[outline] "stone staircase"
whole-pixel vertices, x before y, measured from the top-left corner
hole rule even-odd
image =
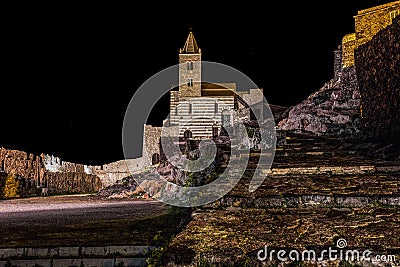
[[[305,136],[288,132],[280,141],[276,151],[272,168],[265,168],[263,174],[266,178],[263,183],[255,192],[251,193],[247,189],[257,164],[264,164],[257,153],[252,153],[245,176],[230,193],[221,199],[218,204],[225,206],[236,205],[243,205],[247,207],[299,207],[311,205],[340,206],[357,206],[371,204],[393,205],[400,206],[400,162],[396,160],[387,160],[368,157],[360,152],[349,148],[355,148],[348,144],[334,139]]]
[[[346,142],[341,140],[306,136],[288,132],[279,140],[272,168],[265,168],[265,179],[261,186],[251,194],[248,189],[256,164],[263,164],[256,151],[252,153],[245,175],[229,193],[218,201],[198,209],[192,215],[193,219],[187,226],[170,244],[164,256],[165,262],[174,266],[225,266],[330,266],[334,267],[347,266],[400,266],[400,223],[400,165],[399,158],[390,159],[387,157],[375,158],[369,155],[368,148],[375,146],[366,145],[366,149],[360,149],[361,144]],[[261,262],[257,257],[260,250],[268,247],[268,251],[284,249],[293,249],[300,251],[311,249],[318,251],[336,248],[336,242],[341,239],[346,241],[346,249],[371,250],[374,256],[385,255],[387,259],[395,259],[395,261],[367,261],[355,262],[323,260],[318,262],[281,262],[275,258],[273,262]]]

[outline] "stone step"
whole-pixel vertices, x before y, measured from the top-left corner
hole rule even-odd
[[[266,175],[261,186],[257,188],[254,192],[249,192],[249,186],[250,182],[253,178],[253,174],[249,171],[228,194],[228,196],[251,198],[258,198],[276,196],[299,195],[323,195],[330,196],[334,195],[357,196],[369,197],[374,196],[400,196],[400,172],[349,174],[344,173],[335,175],[319,174],[306,174],[274,175]]]
[[[136,267],[147,266],[146,259],[155,248],[150,246],[103,246],[95,247],[78,246],[74,247],[26,248],[4,248],[0,249],[0,267],[7,266],[23,267],[44,266],[54,267],[75,266],[134,266]]]
[[[251,198],[234,196],[226,196],[216,203],[212,204],[213,207],[217,206],[224,207],[258,208],[279,208],[283,207],[292,208],[304,208],[312,206],[331,207],[365,207],[369,206],[374,207],[381,205],[381,207],[386,206],[400,207],[400,196],[381,196],[377,195],[373,196],[357,196],[335,195],[303,195],[299,196],[293,195],[288,196],[275,196]]]
[[[117,257],[115,258],[72,258],[42,259],[15,259],[4,261],[0,261],[0,267],[10,267],[8,266],[17,267],[66,267],[70,266],[83,267],[113,267],[117,266],[142,267],[148,266],[146,258],[123,258]]]

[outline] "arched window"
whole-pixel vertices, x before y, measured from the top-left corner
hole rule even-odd
[[[192,138],[192,132],[189,130],[185,130],[184,133],[184,138]]]

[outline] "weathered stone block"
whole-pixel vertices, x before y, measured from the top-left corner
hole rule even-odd
[[[59,247],[59,257],[78,257],[80,254],[79,247]]]
[[[303,205],[327,205],[332,204],[333,201],[333,197],[329,196],[315,195],[310,195],[306,196],[302,196],[301,199]]]
[[[52,267],[58,267],[75,266],[81,266],[82,260],[83,259],[72,258],[74,259],[53,259],[52,262]]]
[[[81,254],[84,256],[104,256],[108,254],[108,247],[82,247],[81,250]]]
[[[0,258],[3,259],[9,258],[12,257],[22,257],[24,254],[24,248],[8,248],[6,249],[0,249]]]
[[[147,263],[146,258],[116,258],[115,263],[115,264],[117,267],[119,263],[120,265],[121,266],[138,267],[142,267],[147,266]]]
[[[107,259],[97,258],[83,258],[82,261],[83,266],[87,266],[89,267],[93,266],[100,267],[112,267],[116,266],[115,264],[115,260],[112,258]],[[127,266],[129,265],[125,265],[123,266]]]
[[[400,206],[400,197],[382,197],[378,199],[378,203],[379,202],[386,205],[393,205]]]
[[[129,256],[143,256],[148,255],[148,254],[150,251],[150,247],[148,246],[109,246],[108,248],[108,252],[110,255]]]
[[[58,248],[25,248],[24,252],[24,256],[31,257],[36,257],[40,258],[53,257],[58,255]]]
[[[356,197],[342,196],[344,197],[339,196],[334,198],[337,205],[349,206],[354,207],[361,206],[365,206],[372,203],[370,201],[371,199],[367,197]]]

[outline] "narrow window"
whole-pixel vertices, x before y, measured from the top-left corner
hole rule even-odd
[[[188,79],[188,81],[187,85],[190,87],[194,86],[193,85],[193,79],[189,78],[191,79]]]
[[[187,69],[189,70],[193,70],[193,62],[192,61],[188,61],[187,64]]]
[[[214,113],[217,114],[218,114],[218,110],[219,106],[218,108],[218,102],[216,101],[214,105]]]
[[[192,114],[193,108],[193,107],[192,103],[189,103],[189,114]]]

